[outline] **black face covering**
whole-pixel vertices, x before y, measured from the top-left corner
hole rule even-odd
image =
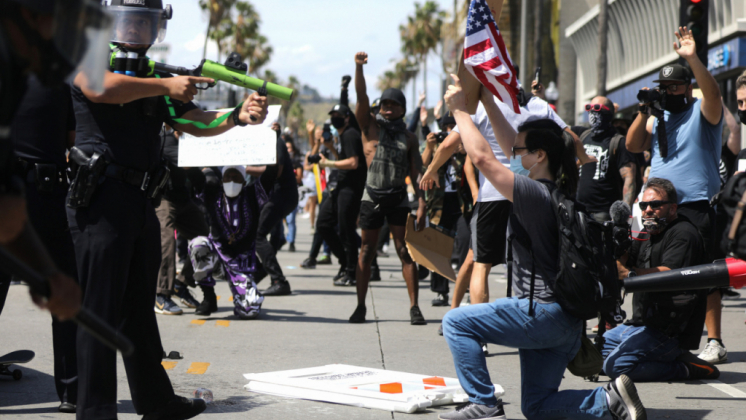
[[[589,111],[589,120],[590,128],[595,136],[603,133],[607,131],[611,126],[611,122],[613,118],[613,114],[608,111]]]
[[[672,113],[676,113],[681,112],[687,108],[690,103],[687,98],[686,94],[675,95],[667,94],[665,96],[664,109]]]
[[[379,113],[376,117],[376,121],[379,127],[387,131],[394,133],[402,131],[406,131],[406,126],[403,120],[403,117],[393,120],[388,120]]]
[[[331,125],[335,127],[338,130],[345,126],[345,118],[343,117],[333,117],[329,120],[331,120]]]
[[[746,111],[742,110],[738,110],[738,114],[740,121],[742,124],[746,124]]]

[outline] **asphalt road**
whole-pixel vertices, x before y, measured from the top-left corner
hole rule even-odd
[[[396,257],[380,258],[383,281],[373,282],[368,298],[368,322],[359,326],[346,321],[355,308],[355,288],[333,287],[331,278],[337,270],[324,265],[312,271],[299,268],[310,247],[311,237],[308,220],[298,218],[299,234],[296,253],[280,251],[279,258],[293,289],[293,296],[266,298],[261,319],[250,321],[234,320],[227,284],[217,285],[220,310],[209,317],[196,317],[190,309],[180,316],[157,316],[165,351],[182,351],[184,358],[173,363],[167,371],[178,394],[187,396],[200,386],[212,390],[215,400],[199,419],[384,419],[401,418],[436,419],[437,413],[453,407],[437,408],[414,414],[406,414],[245,392],[243,374],[304,368],[337,363],[437,376],[456,377],[449,348],[436,331],[447,309],[431,307],[429,302],[434,296],[427,281],[421,282],[420,305],[429,325],[410,326],[406,289]],[[20,349],[36,351],[36,359],[18,367],[25,376],[19,381],[0,376],[0,419],[74,419],[73,415],[59,413],[53,378],[51,318],[31,304],[25,285],[12,286],[0,322],[0,354]],[[707,383],[701,381],[637,384],[650,419],[742,419],[746,400],[746,314],[746,291],[742,291],[745,299],[726,301],[723,316],[724,339],[731,361],[720,366],[722,373],[719,381]],[[488,363],[493,381],[505,389],[505,409],[509,419],[523,419],[520,408],[520,372],[518,354],[515,349],[490,345]],[[118,374],[119,419],[140,419],[134,412],[124,370],[120,358]],[[490,276],[491,298],[505,296],[505,282],[501,268]],[[561,389],[584,389],[599,386],[566,373]],[[259,288],[268,287],[266,279]]]

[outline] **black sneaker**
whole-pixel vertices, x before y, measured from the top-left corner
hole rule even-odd
[[[265,296],[278,296],[291,295],[291,289],[288,282],[284,280],[273,281],[272,285],[261,293]]]
[[[289,245],[288,252],[296,252],[296,250],[294,242],[290,242]]]
[[[376,266],[377,267],[371,267],[370,276],[369,282],[370,281],[381,281],[381,279],[380,268]]]
[[[68,402],[62,402],[58,408],[58,411],[64,413],[76,413],[76,405]]]
[[[441,324],[438,329],[438,334],[439,336],[443,336],[443,329],[442,324]]]
[[[700,358],[688,351],[686,351],[675,360],[684,363],[690,375],[686,378],[690,380],[709,379],[715,379],[719,378],[720,373],[718,368],[713,364]]]
[[[647,420],[646,411],[639,397],[636,389],[632,380],[624,374],[614,380],[610,381],[606,388],[608,399],[609,412],[614,420]]]
[[[156,313],[166,315],[181,315],[183,312],[169,296],[161,294],[157,294],[154,309]]]
[[[439,293],[436,298],[431,301],[432,306],[438,307],[447,306],[449,305],[448,296],[447,294],[443,294]]]
[[[410,316],[411,322],[410,320],[411,325],[426,325],[427,323],[422,314],[418,306],[414,306],[410,308]]]
[[[190,399],[177,396],[167,404],[154,411],[147,414],[142,417],[142,420],[184,420],[192,418],[203,412],[206,408],[206,402],[202,399]]]
[[[465,404],[458,406],[455,411],[444,413],[439,415],[438,418],[442,420],[507,420],[501,400],[499,400],[495,407],[487,407],[489,406],[469,402]]]
[[[356,279],[352,278],[349,274],[345,273],[346,274],[342,277],[334,281],[334,285],[337,286],[355,286],[356,284]]]
[[[212,312],[216,312],[218,308],[217,302],[217,298],[213,287],[205,286],[200,286],[203,292],[204,296],[203,300],[196,309],[195,312],[196,315],[205,316],[209,316]]]
[[[185,285],[180,285],[176,284],[175,287],[175,292],[176,296],[180,298],[180,302],[184,305],[188,307],[193,309],[199,306],[200,302],[196,300]]]
[[[344,277],[347,273],[346,268],[342,267],[341,266],[337,274],[333,277],[333,281],[337,282],[336,281]]]
[[[738,292],[732,287],[730,287],[726,289],[721,289],[722,291],[722,299],[725,300],[735,300],[740,299],[741,296],[739,292]]]
[[[362,306],[358,305],[351,317],[349,319],[349,323],[364,323],[367,310],[365,306],[363,304]]]
[[[304,269],[315,269],[317,264],[316,259],[312,258],[309,257],[302,262],[300,266]]]
[[[316,261],[316,264],[319,265],[330,265],[332,264],[332,260],[331,259],[328,255],[324,255]]]

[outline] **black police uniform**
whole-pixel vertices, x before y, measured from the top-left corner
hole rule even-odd
[[[26,89],[26,82],[23,76],[23,70],[13,58],[6,42],[4,31],[0,27],[0,194],[18,194],[17,187],[13,180],[13,170],[14,166],[12,142],[10,136],[13,118]],[[0,314],[2,312],[10,284],[11,276],[0,269]]]
[[[175,397],[169,378],[161,365],[163,351],[153,306],[161,256],[160,229],[152,200],[146,197],[142,187],[145,172],[154,172],[160,164],[162,141],[160,134],[163,123],[177,124],[172,120],[197,107],[192,102],[184,104],[173,101],[172,115],[164,97],[151,97],[124,104],[96,104],[87,99],[79,88],[73,86],[72,95],[76,119],[76,147],[88,154],[101,153],[110,164],[101,178],[88,206],[75,209],[67,208],[68,220],[73,237],[84,306],[105,322],[118,328],[121,333],[131,339],[136,349],[132,356],[123,358],[134,406],[138,414],[152,412]],[[116,418],[117,406],[116,379],[116,353],[81,329],[78,333],[79,398],[77,415],[79,419]]]
[[[11,132],[16,157],[15,172],[25,183],[28,218],[56,266],[64,273],[75,280],[77,276],[74,251],[65,209],[65,201],[68,186],[66,172],[66,148],[69,132],[75,129],[75,121],[72,106],[69,86],[65,85],[55,88],[44,87],[34,75],[28,78],[28,88],[14,119]],[[52,322],[55,384],[60,402],[77,403],[76,324],[71,321],[61,322],[54,317]]]

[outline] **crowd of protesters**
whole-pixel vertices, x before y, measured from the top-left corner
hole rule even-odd
[[[187,418],[204,410],[204,403],[176,397],[159,359],[162,349],[150,299],[157,315],[183,315],[174,298],[200,317],[217,312],[216,283],[227,281],[237,320],[260,320],[264,301],[293,293],[282,268],[280,249],[296,252],[298,214],[309,219],[314,236],[304,270],[338,260],[338,274],[330,279],[335,286],[356,288],[356,302],[349,302],[349,323],[366,323],[366,297],[372,281],[382,280],[376,259],[394,250],[407,288],[411,325],[426,325],[419,303],[420,281],[430,274],[431,306],[451,306],[438,333],[444,336],[469,402],[440,419],[505,419],[502,401],[496,399],[485,359],[488,343],[520,348],[522,409],[528,419],[590,418],[645,419],[646,413],[633,382],[719,378],[717,365],[729,360],[721,328],[722,298],[739,294],[728,289],[634,294],[632,315],[624,323],[604,320],[595,329],[605,331],[603,371],[611,382],[592,390],[557,392],[566,366],[577,354],[586,331],[583,320],[566,311],[555,292],[559,260],[558,222],[552,199],[555,190],[569,197],[598,224],[612,220],[610,207],[619,201],[639,208],[643,235],[616,260],[619,279],[702,264],[724,256],[718,244],[727,223],[716,197],[744,155],[739,146],[740,123],[746,123],[746,73],[737,80],[739,120],[725,108],[717,83],[698,58],[691,32],[678,28],[675,52],[688,64],[663,66],[656,82],[666,101],[643,102],[631,120],[616,113],[616,106],[607,96],[594,97],[586,106],[588,126],[568,126],[543,97],[543,86],[536,81],[517,95],[519,111],[503,103],[483,87],[475,115],[466,112],[466,96],[457,77],[434,111],[436,132],[421,98],[408,123],[405,119],[407,100],[401,89],[389,88],[371,101],[363,72],[369,57],[364,51],[354,54],[354,77],[344,75],[340,99],[321,126],[309,120],[306,126],[310,150],[303,156],[292,133],[276,124],[275,165],[178,168],[179,139],[185,133],[205,133],[182,121],[216,123],[207,134],[215,136],[236,126],[262,123],[267,113],[267,99],[255,93],[228,115],[206,112],[192,104],[195,79],[180,87],[168,79],[158,80],[181,105],[168,102],[170,114],[153,115],[136,88],[143,80],[130,77],[131,90],[94,93],[77,78],[74,86],[47,90],[32,78],[11,132],[16,151],[15,174],[27,183],[30,218],[52,250],[54,262],[82,284],[84,302],[109,322],[137,338],[142,359],[124,359],[132,385],[141,392],[134,408],[155,418]],[[96,386],[115,379],[115,354],[84,333],[74,341],[75,329],[55,320],[55,378],[63,412],[75,412],[81,386],[79,412],[116,414],[115,395]],[[453,292],[446,277],[417,266],[404,241],[408,225],[419,231],[431,225],[456,237],[452,261],[457,271]],[[91,203],[65,208],[65,149],[80,171],[101,155],[111,159]],[[488,277],[493,267],[507,263],[514,295],[490,302]],[[153,201],[131,186],[145,188],[159,158],[171,174],[162,199]],[[41,124],[39,111],[61,101],[67,106],[54,131]],[[54,140],[54,153],[39,158],[33,140],[43,137]],[[137,126],[110,116],[120,112],[144,113]],[[127,141],[146,131],[151,142],[133,151]],[[10,282],[0,278],[0,310]],[[347,94],[350,82],[357,96],[353,110]],[[140,375],[147,366],[156,372],[153,381]],[[699,356],[700,339],[705,328],[708,338]],[[267,276],[270,284],[261,292],[257,285]],[[525,237],[511,245],[508,239],[517,234]],[[471,305],[461,307],[467,289]],[[94,278],[113,278],[111,283],[94,282]],[[44,216],[53,206],[57,219]],[[200,287],[201,301],[189,290]]]

